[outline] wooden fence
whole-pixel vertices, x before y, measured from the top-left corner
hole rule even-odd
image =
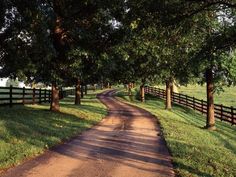
[[[198,99],[194,97],[190,97],[190,96],[178,93],[172,93],[171,96],[172,102],[177,103],[175,104],[183,105],[187,107],[191,108],[202,113],[203,114],[207,114],[207,102],[203,100]],[[232,107],[225,106],[221,104],[214,104],[215,112],[215,116],[216,118],[222,120],[220,121],[225,121],[230,123],[235,126],[236,122],[236,108]],[[159,88],[151,87],[146,86],[144,89],[146,93],[156,96],[163,99],[166,99],[166,95],[165,90]]]
[[[10,86],[11,87],[0,87],[0,105],[8,105],[11,107],[16,104],[29,104],[42,103],[49,102],[50,104],[51,98],[51,90],[45,89],[37,89],[21,88],[14,87]],[[75,93],[75,89],[70,89],[66,90],[60,90],[59,94],[61,99],[71,94],[73,95]]]

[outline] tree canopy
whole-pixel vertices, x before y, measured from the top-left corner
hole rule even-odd
[[[205,1],[185,0],[116,0],[112,1],[104,0],[84,0],[80,1],[72,0],[19,0],[1,0],[0,13],[0,75],[4,77],[8,76],[13,78],[17,77],[21,79],[44,83],[56,86],[72,86],[76,84],[78,79],[85,83],[112,82],[121,82],[126,83],[134,81],[168,83],[174,80],[183,84],[195,81],[203,83],[213,84],[215,89],[223,85],[231,85],[236,83],[236,59],[235,55],[236,33],[236,2],[232,0],[209,0]],[[207,82],[208,78],[206,73],[212,75],[212,83]]]

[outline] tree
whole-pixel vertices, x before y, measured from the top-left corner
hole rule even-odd
[[[212,127],[214,130],[214,123],[210,123],[214,116],[213,111],[213,85],[212,83],[217,74],[218,81],[224,82],[225,78],[232,76],[228,80],[232,82],[234,78],[233,74],[228,72],[233,70],[230,67],[226,65],[229,52],[224,52],[223,57],[222,56],[222,51],[228,50],[235,45],[235,35],[233,31],[235,22],[233,21],[235,14],[235,10],[236,4],[232,1],[165,1],[160,1],[157,8],[153,3],[153,1],[146,1],[138,2],[134,0],[128,2],[130,17],[128,21],[140,36],[140,31],[147,31],[148,27],[152,26],[159,30],[158,38],[154,38],[158,35],[152,35],[154,36],[151,40],[156,40],[160,42],[157,46],[161,48],[158,54],[160,59],[158,69],[155,73],[164,80],[166,81],[167,89],[167,98],[166,107],[170,108],[169,82],[176,78],[183,83],[187,83],[195,76],[193,70],[200,68],[196,66],[203,66],[201,71],[198,69],[200,75],[205,75],[207,83],[208,111],[207,126],[208,128]],[[190,64],[192,56],[196,56],[196,52],[198,57],[193,57],[200,63]],[[198,55],[200,53],[206,54],[204,56]],[[185,71],[183,66],[188,66]],[[164,35],[160,35],[162,30]],[[148,19],[147,22],[142,19]],[[220,79],[219,75],[223,76]],[[155,61],[157,59],[151,58]]]
[[[19,82],[18,79],[11,79],[9,78],[6,83],[6,87],[10,87],[12,85],[14,87],[18,87],[19,86]]]
[[[100,28],[102,25],[109,30],[111,25],[108,25],[110,20],[116,16],[118,17],[120,8],[115,4],[111,4],[107,1],[100,1],[96,3],[88,1],[83,1],[79,3],[74,0],[67,1],[63,0],[57,1],[52,0],[48,1],[13,1],[9,0],[10,7],[6,7],[6,12],[9,8],[14,17],[6,26],[7,28],[4,32],[4,46],[1,52],[3,56],[1,61],[3,66],[2,75],[11,75],[15,77],[21,75],[25,76],[26,79],[32,79],[36,81],[41,81],[52,84],[52,99],[51,110],[55,111],[59,111],[58,92],[58,86],[62,84],[68,73],[68,67],[76,61],[70,60],[67,56],[68,52],[79,45],[86,50],[95,47],[94,51],[99,51],[101,44],[105,47],[104,39],[102,42],[98,42],[101,38],[106,39],[106,34],[100,32]],[[19,27],[18,24],[24,24],[23,27]],[[94,39],[92,43],[89,43],[90,39]],[[23,32],[23,37],[18,36]],[[10,35],[6,35],[8,31],[10,31]],[[12,59],[17,55],[17,59]],[[80,58],[75,59],[80,61]],[[17,50],[19,52],[15,55]]]

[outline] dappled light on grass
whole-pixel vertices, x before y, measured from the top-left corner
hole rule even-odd
[[[204,176],[208,177],[215,176],[236,176],[236,168],[235,170],[236,162],[236,126],[231,126],[230,124],[218,121],[216,123],[217,127],[217,131],[209,131],[203,128],[205,125],[205,116],[193,111],[191,109],[176,105],[174,105],[172,110],[170,111],[165,110],[164,101],[151,96],[147,96],[145,105],[136,100],[129,103],[136,105],[145,109],[157,116],[160,122],[165,139],[170,150],[173,156],[173,160],[177,174],[180,176]],[[128,101],[129,101],[127,94],[125,92],[121,92],[117,95]]]
[[[61,101],[61,113],[49,112],[49,104],[37,105],[15,106],[13,108],[5,107],[0,107],[0,168],[3,169],[19,163],[23,160],[41,153],[45,150],[69,138],[77,135],[84,130],[99,122],[106,114],[106,107],[95,98],[95,94],[89,95],[84,97],[85,103],[82,99],[82,105],[74,105],[74,99],[72,96]]]

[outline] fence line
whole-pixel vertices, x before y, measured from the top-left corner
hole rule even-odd
[[[0,87],[0,105],[9,105],[11,108],[13,105],[20,104],[27,104],[44,103],[48,102],[49,104],[51,101],[51,90],[45,89],[38,89],[32,88],[34,89],[24,88],[26,87],[20,88],[11,86],[9,87]],[[75,93],[75,89],[71,89],[63,90],[61,89],[59,93],[59,95],[60,99],[61,99],[68,96],[68,95],[72,95]]]
[[[194,97],[190,97],[190,96],[178,93],[173,92],[171,95],[172,102],[177,103],[175,104],[183,105],[192,109],[200,112],[203,114],[207,114],[207,103],[205,100],[201,100]],[[235,126],[236,122],[236,108],[232,107],[225,106],[221,104],[214,104],[215,112],[215,116],[216,118],[222,120],[220,121],[225,121],[230,123]],[[146,86],[144,89],[146,93],[156,96],[163,99],[166,99],[166,95],[165,90],[159,88],[151,87]]]

